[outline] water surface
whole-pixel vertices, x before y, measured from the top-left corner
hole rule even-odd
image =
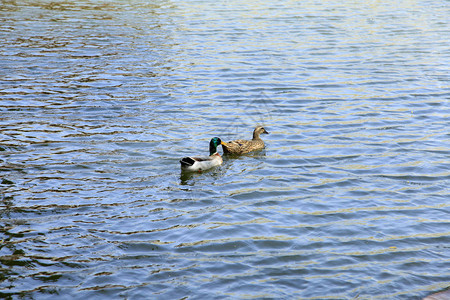
[[[41,299],[53,298],[198,299],[246,298],[289,299],[417,299],[450,286],[449,173],[449,7],[446,1],[402,1],[389,4],[377,2],[304,1],[279,4],[264,0],[248,3],[237,1],[61,1],[6,1],[0,7],[0,93],[1,127],[0,288],[2,297]],[[210,137],[218,136],[225,140],[250,137],[256,124],[262,124],[271,134],[263,136],[267,149],[237,158],[225,158],[222,166],[208,172],[186,176],[180,173],[179,160],[182,156],[207,154]]]

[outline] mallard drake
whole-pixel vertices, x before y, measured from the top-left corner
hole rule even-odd
[[[231,154],[238,155],[247,153],[252,151],[264,149],[265,145],[263,141],[260,137],[260,133],[269,134],[262,126],[257,126],[253,132],[253,136],[252,140],[241,140],[241,139],[228,142],[222,143],[222,147],[225,154]]]
[[[215,137],[211,139],[209,146],[210,155],[206,157],[185,157],[180,160],[181,165],[181,169],[185,171],[201,171],[209,169],[213,167],[221,165],[223,161],[221,155],[217,152],[217,148],[220,144],[224,145],[220,138]]]

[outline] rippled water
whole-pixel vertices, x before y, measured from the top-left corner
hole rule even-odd
[[[301,299],[417,299],[450,286],[449,213],[450,161],[449,6],[447,1],[396,1],[389,4],[376,1],[284,1],[150,1],[26,1],[2,1],[0,8],[0,95],[1,125],[0,296],[5,298],[150,299],[296,298]],[[268,131],[265,151],[225,160],[222,166],[209,172],[187,176],[181,174],[178,159],[189,154],[207,154],[209,138],[219,136],[225,140],[250,137],[255,124],[263,124]]]

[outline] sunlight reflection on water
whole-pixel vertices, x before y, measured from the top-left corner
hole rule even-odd
[[[420,298],[449,286],[448,247],[449,146],[448,125],[448,5],[435,1],[390,3],[292,2],[274,4],[268,1],[184,2],[160,1],[97,2],[29,1],[4,3],[0,11],[2,42],[0,62],[5,75],[0,79],[2,126],[0,150],[2,154],[1,209],[1,296],[47,298],[55,295],[76,298],[135,298],[149,295],[166,298],[340,298],[403,299]],[[238,157],[225,157],[221,167],[200,174],[182,175],[178,160],[186,155],[206,155],[212,135],[227,140],[250,137],[255,124],[263,124],[271,134],[264,137],[266,150]]]

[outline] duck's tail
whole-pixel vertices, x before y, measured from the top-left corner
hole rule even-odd
[[[185,157],[180,160],[181,165],[187,167],[192,166],[195,162],[195,160],[190,157]]]

